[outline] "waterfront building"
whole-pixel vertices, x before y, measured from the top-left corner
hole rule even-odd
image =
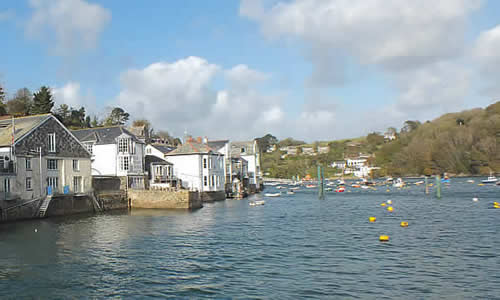
[[[173,187],[177,187],[177,181],[173,174],[173,170],[174,168],[172,163],[165,160],[159,157],[152,155],[145,155],[145,169],[148,175],[149,185],[150,189]]]
[[[88,150],[92,155],[92,176],[116,176],[125,178],[129,188],[136,189],[144,189],[145,185],[144,154],[144,143],[138,139],[135,135],[122,126],[114,126],[110,127],[102,127],[77,130],[71,131]]]
[[[165,155],[165,159],[174,165],[174,176],[180,180],[183,188],[189,189],[194,191],[203,192],[221,192],[224,194],[225,187],[224,164],[224,155],[210,148],[207,144],[202,142],[200,137],[197,141],[189,137],[185,143]]]
[[[151,155],[164,159],[166,155],[167,154],[172,151],[176,149],[176,147],[167,144],[159,143],[150,143],[152,144],[147,144],[145,147],[145,151],[146,155]]]
[[[256,140],[251,141],[231,142],[231,156],[236,158],[240,157],[248,162],[248,174],[249,180],[250,192],[255,192],[261,190],[262,178],[260,156],[260,151]]]
[[[91,168],[91,155],[85,146],[56,118],[50,114],[4,119],[0,120],[0,201],[0,208],[5,208],[30,200],[43,198],[47,195],[68,194],[85,194],[91,191],[92,187]]]

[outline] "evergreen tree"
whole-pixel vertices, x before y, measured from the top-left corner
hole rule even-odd
[[[97,117],[98,116],[94,116],[91,122],[90,123],[90,127],[95,128],[95,127],[99,127],[101,125],[98,120]]]
[[[104,125],[109,126],[124,125],[128,120],[130,115],[121,108],[117,107],[114,107],[111,112],[107,118]]]
[[[25,116],[29,115],[33,100],[32,99],[32,93],[27,88],[23,88],[18,90],[13,98],[7,102],[7,110],[9,114],[17,116]]]
[[[50,113],[54,105],[53,98],[53,97],[49,88],[45,86],[42,86],[38,92],[34,94],[32,112],[34,114],[41,114]]]

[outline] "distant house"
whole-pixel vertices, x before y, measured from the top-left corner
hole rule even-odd
[[[334,161],[331,165],[333,168],[342,169],[346,167],[346,161],[342,160],[343,161]]]
[[[308,146],[300,148],[302,149],[302,154],[307,155],[316,155],[316,153],[314,147],[310,146]]]
[[[236,158],[240,157],[248,162],[248,174],[250,187],[252,190],[255,186],[255,191],[259,191],[261,188],[262,175],[261,172],[260,151],[256,140],[251,141],[231,142],[231,158]]]
[[[266,151],[267,153],[271,153],[277,150],[277,146],[275,145],[270,145]]]
[[[44,197],[48,194],[55,194],[72,193],[77,194],[90,192],[92,187],[91,178],[91,155],[73,134],[56,118],[49,114],[0,120],[0,208],[14,205],[16,201],[23,202],[30,199]]]
[[[203,141],[213,150],[223,155],[222,160],[223,158],[223,164],[225,183],[226,184],[230,185],[232,181],[232,176],[230,176],[231,172],[231,162],[230,158],[231,150],[230,152],[231,146],[231,142],[228,140],[219,140],[209,141],[206,137]]]
[[[126,177],[129,188],[141,189],[145,188],[144,177],[145,173],[144,166],[144,143],[138,139],[135,135],[122,126],[115,126],[111,127],[105,127],[76,130],[72,132],[88,150],[92,155],[92,175],[97,176],[111,176]]]
[[[297,155],[298,153],[298,147],[296,146],[289,146],[285,148],[287,153],[287,155]]]
[[[329,153],[330,149],[330,147],[328,146],[318,146],[318,150],[317,150],[319,154],[324,154]]]
[[[388,132],[390,131],[384,133],[384,139],[388,141],[391,141],[396,139],[396,134],[393,132]]]
[[[223,155],[215,151],[205,143],[189,138],[185,143],[179,146],[174,150],[166,154],[165,159],[174,165],[174,177],[180,179],[184,188],[201,192],[217,192],[225,190],[224,165]]]
[[[147,155],[151,155],[164,159],[166,155],[167,154],[172,151],[176,149],[177,148],[166,144],[156,143],[152,143],[154,144],[147,144],[145,147],[145,154]]]

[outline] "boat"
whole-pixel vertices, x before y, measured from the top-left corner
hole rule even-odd
[[[340,187],[339,187],[334,191],[337,192],[345,192],[345,188],[342,186]]]
[[[290,188],[290,190],[295,190],[293,191],[298,190],[301,188],[299,187],[292,187],[294,188]]]
[[[474,183],[476,181],[472,180],[467,180],[468,183]]]
[[[289,195],[293,195],[296,193],[293,191],[287,191],[287,194]]]
[[[265,201],[263,200],[255,200],[257,201],[253,201],[248,204],[251,206],[255,206],[264,205],[265,203]]]
[[[364,185],[360,187],[363,189],[369,189],[369,186]]]
[[[306,188],[316,188],[316,185],[308,184],[310,185],[306,185]]]
[[[278,186],[275,188],[280,189],[285,189],[285,187],[283,186]]]
[[[330,187],[327,188],[325,188],[325,191],[331,191],[334,189]]]
[[[417,185],[420,185],[424,183],[424,181],[418,181],[413,184]]]
[[[358,184],[352,184],[351,187],[357,188],[362,187]]]
[[[402,178],[398,178],[393,185],[395,187],[400,188],[404,186],[404,182],[403,182]]]
[[[345,181],[342,179],[338,179],[337,182],[338,185],[345,185]]]
[[[480,181],[483,183],[497,183],[498,181],[498,179],[494,176],[490,176],[485,180]]]
[[[269,197],[278,197],[282,194],[280,193],[265,193],[264,196]]]

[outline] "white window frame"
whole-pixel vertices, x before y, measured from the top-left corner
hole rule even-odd
[[[206,175],[204,177],[204,186],[208,186],[208,179]]]
[[[47,186],[51,186],[53,188],[53,192],[57,190],[58,186],[58,177],[56,176],[51,176],[47,177]]]
[[[93,148],[94,144],[92,143],[84,143],[84,145],[89,153],[92,155],[93,155]]]
[[[58,170],[58,160],[56,159],[47,159],[47,170]],[[53,162],[53,164],[50,163]]]
[[[122,138],[118,139],[118,152],[121,153],[129,153],[130,143],[130,139],[126,138]]]
[[[121,172],[122,171],[129,171],[130,169],[131,162],[129,157],[127,156],[120,156],[119,163]]]
[[[82,176],[74,176],[73,179],[73,189],[75,193],[81,193],[82,191]]]
[[[31,159],[31,157],[26,157],[25,160],[25,169],[28,170],[32,170]]]
[[[11,191],[10,177],[9,179],[8,177],[4,179],[4,192],[6,193],[10,193]]]
[[[203,158],[203,168],[206,169],[207,169],[207,158]]]
[[[56,134],[55,132],[53,133],[48,133],[48,152],[55,153],[56,151]]]

